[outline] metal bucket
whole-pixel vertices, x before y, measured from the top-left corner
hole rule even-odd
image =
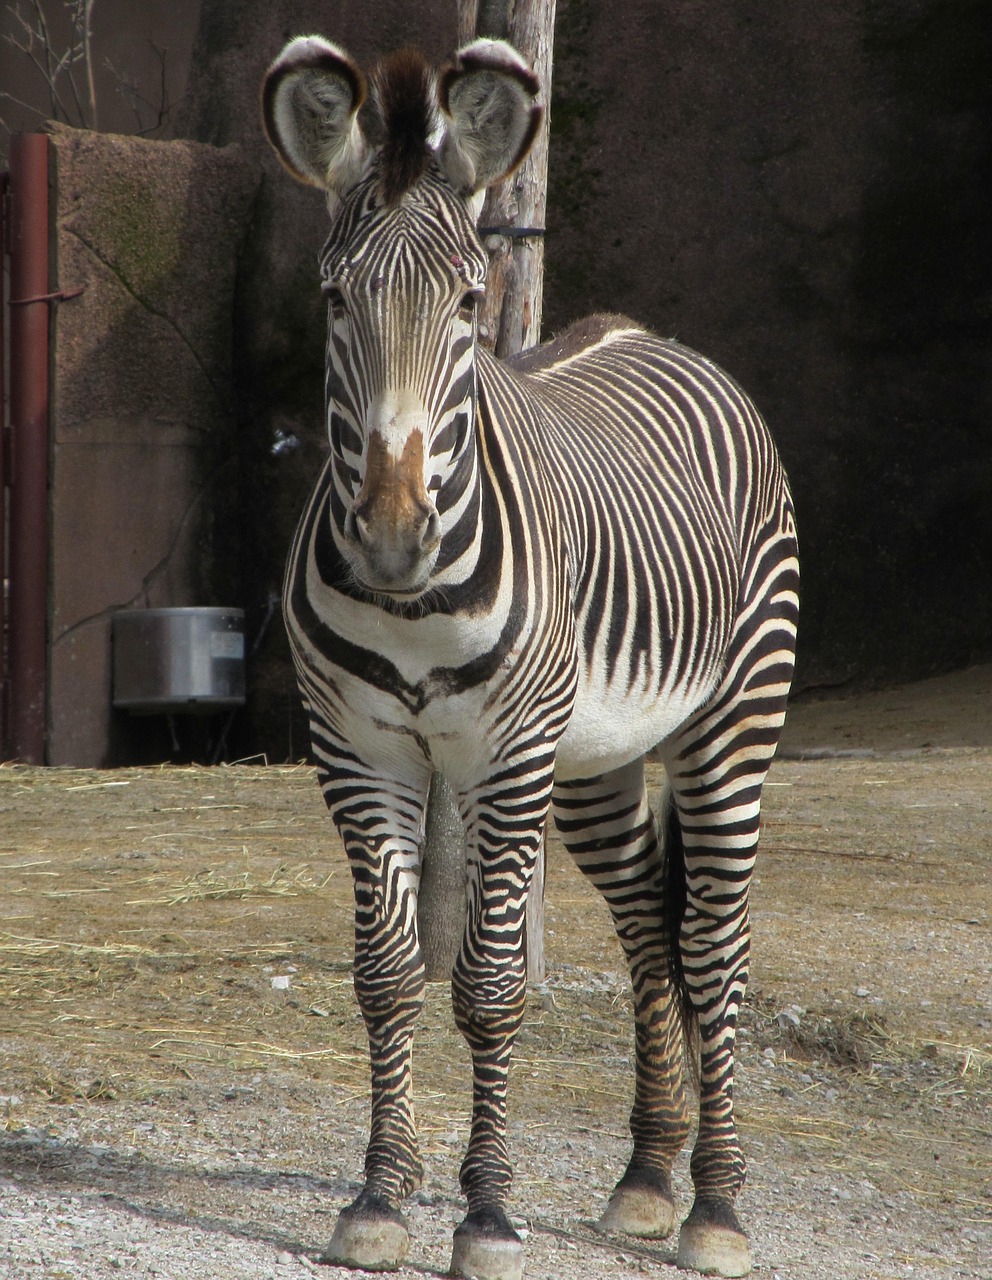
[[[138,714],[206,713],[243,706],[245,699],[245,646],[243,609],[214,607],[187,607],[119,611],[112,615],[113,660],[113,706]]]

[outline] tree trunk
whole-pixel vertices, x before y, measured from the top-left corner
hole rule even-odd
[[[490,258],[486,297],[480,314],[479,337],[503,359],[539,342],[541,325],[548,148],[555,0],[459,0],[459,41],[464,44],[477,36],[508,39],[531,63],[542,85],[545,115],[531,151],[519,170],[489,191],[480,221]],[[436,776],[429,795],[417,921],[429,980],[447,980],[456,957],[465,915],[465,855],[463,834],[450,789]],[[527,910],[526,952],[529,981],[539,982],[545,979],[544,924],[545,858],[542,846],[529,896]]]

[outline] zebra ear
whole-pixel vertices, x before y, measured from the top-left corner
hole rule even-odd
[[[521,163],[533,144],[544,110],[534,102],[540,87],[537,78],[519,53],[508,42],[479,39],[461,49],[439,76],[438,98],[447,126],[439,151],[439,161],[451,185],[464,196],[473,195],[511,172]]]
[[[326,190],[330,195],[343,196],[362,176],[370,151],[356,116],[366,96],[366,80],[361,70],[342,49],[319,36],[299,37],[288,43],[266,73],[262,88],[262,117],[267,138],[290,173],[300,181]]]

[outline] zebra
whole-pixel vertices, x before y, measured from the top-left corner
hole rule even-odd
[[[292,39],[269,68],[261,89],[264,132],[292,177],[325,191],[332,224],[319,263],[328,309],[325,392],[328,452],[289,551],[282,602],[321,789],[350,861],[355,895],[354,984],[371,1051],[371,1128],[360,1195],[340,1212],[323,1260],[362,1269],[398,1269],[410,1246],[401,1204],[423,1180],[411,1093],[412,1036],[426,988],[415,919],[426,796],[435,770],[450,782],[465,829],[469,889],[466,927],[451,979],[454,1016],[472,1055],[473,1097],[470,1139],[459,1173],[467,1210],[453,1237],[451,1275],[512,1280],[522,1275],[523,1243],[506,1213],[511,1170],[506,1140],[507,1067],[525,1007],[524,906],[549,812],[576,864],[605,897],[630,970],[636,1022],[631,1157],[598,1222],[602,1230],[662,1239],[677,1226],[671,1167],[690,1132],[685,1045],[698,1079],[698,1131],[690,1161],[694,1203],[679,1232],[678,1266],[730,1277],[749,1273],[751,1247],[734,1205],[746,1171],[732,1111],[735,1030],[749,968],[748,894],[757,843],[762,785],[778,742],[793,672],[798,603],[795,517],[783,468],[762,418],[736,384],[710,361],[619,316],[592,316],[508,364],[480,346],[477,313],[488,262],[476,225],[486,188],[520,164],[540,124],[539,84],[526,61],[505,41],[473,40],[438,71],[410,49],[386,56],[368,76],[346,51],[319,35]],[[651,750],[665,763],[672,801],[661,824],[646,800],[644,757]]]

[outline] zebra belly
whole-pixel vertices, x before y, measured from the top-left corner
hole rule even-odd
[[[720,679],[717,671],[692,684],[661,691],[629,690],[608,685],[592,676],[580,677],[573,713],[556,753],[556,776],[563,780],[596,776],[630,763],[673,735],[713,694]]]

